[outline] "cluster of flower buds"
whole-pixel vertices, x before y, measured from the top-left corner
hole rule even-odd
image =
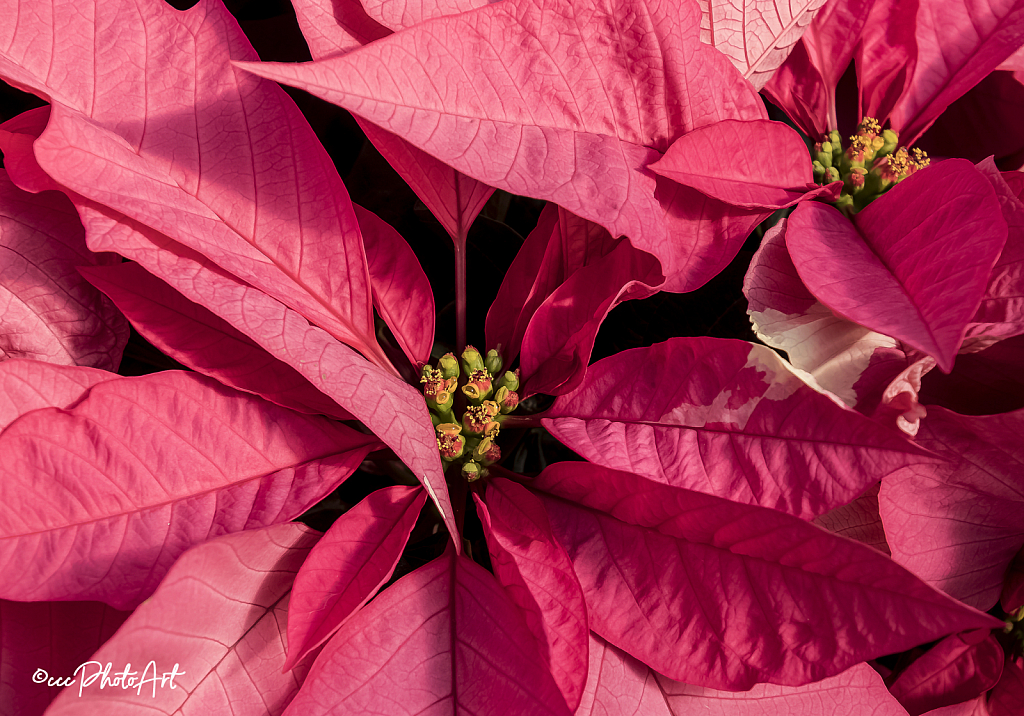
[[[843,191],[835,206],[851,217],[895,184],[928,165],[930,161],[926,153],[916,147],[910,153],[906,148],[898,147],[899,135],[891,129],[882,130],[875,118],[865,117],[857,128],[857,133],[851,137],[849,146],[844,149],[839,131],[834,130],[814,146],[813,170],[815,182],[822,185],[843,180]]]
[[[486,467],[498,461],[501,456],[500,449],[495,441],[500,431],[501,416],[513,412],[518,405],[519,370],[502,372],[503,365],[499,352],[492,349],[483,357],[473,346],[467,346],[459,360],[451,352],[440,359],[436,368],[426,365],[421,370],[421,384],[436,432],[439,452],[446,468],[454,463],[460,463],[462,475],[471,482],[487,475]],[[457,410],[455,397],[460,381],[465,407]]]

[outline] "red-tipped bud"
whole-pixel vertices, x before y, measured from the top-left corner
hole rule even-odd
[[[466,461],[462,467],[462,476],[469,482],[474,482],[482,477],[486,475],[486,471],[478,464],[472,461]]]
[[[484,466],[493,464],[501,459],[501,452],[499,446],[494,442],[492,438],[486,437],[475,447],[473,454],[473,460]]]
[[[469,382],[462,389],[468,400],[473,404],[478,405],[491,396],[493,392],[491,374],[486,370],[479,370],[469,374]]]
[[[448,353],[440,358],[438,368],[445,379],[457,379],[460,375],[459,362],[453,353]]]
[[[476,371],[483,370],[485,366],[482,358],[478,350],[474,347],[470,345],[465,348],[461,357],[461,362],[462,370],[468,375]]]
[[[500,425],[494,419],[498,414],[500,409],[497,404],[492,401],[485,401],[481,406],[468,406],[463,416],[462,423],[465,433],[471,435],[496,435]]]
[[[518,368],[514,371],[506,371],[502,376],[498,382],[498,387],[505,387],[510,391],[514,391],[518,390],[520,383],[520,372]]]
[[[498,404],[502,414],[508,414],[512,412],[517,408],[520,401],[519,395],[515,391],[511,391],[504,387],[500,387],[495,395],[495,400]]]
[[[498,350],[492,349],[488,351],[484,361],[485,369],[489,372],[491,376],[495,376],[500,375],[503,366],[503,362]]]
[[[451,461],[459,458],[463,455],[466,442],[465,438],[461,435],[457,434],[448,434],[437,431],[437,443],[440,454],[443,459]]]

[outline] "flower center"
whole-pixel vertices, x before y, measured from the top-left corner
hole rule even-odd
[[[849,138],[849,146],[844,149],[841,136],[835,129],[814,147],[813,171],[816,183],[823,185],[836,181],[843,181],[843,189],[836,206],[850,217],[887,191],[892,186],[919,170],[929,165],[930,161],[925,152],[916,147],[911,151],[899,146],[899,135],[890,129],[882,130],[876,119],[866,116],[857,127],[857,133]]]
[[[502,360],[497,350],[489,350],[485,359],[473,346],[467,346],[459,361],[451,352],[441,357],[436,368],[425,364],[421,370],[421,381],[425,398],[436,433],[439,452],[445,469],[455,463],[461,464],[461,472],[467,481],[475,481],[487,475],[486,467],[498,461],[501,456],[500,448],[495,441],[499,433],[502,416],[515,410],[519,403],[519,370],[502,372]],[[467,406],[459,412],[455,406],[455,392],[462,374],[467,379],[461,388]]]

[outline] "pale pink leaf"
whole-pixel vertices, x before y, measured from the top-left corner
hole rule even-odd
[[[428,361],[434,340],[434,305],[432,289],[415,254],[404,238],[392,227],[369,210],[355,206],[364,242],[368,268],[371,279],[374,306],[391,329],[403,350],[415,368]]]
[[[926,356],[915,361],[899,374],[895,376],[883,392],[881,399],[872,416],[877,422],[893,425],[910,437],[917,436],[921,422],[927,415],[927,410],[919,400],[923,377],[935,367],[936,363],[934,358]]]
[[[907,567],[926,581],[969,605],[989,610],[999,597],[1006,569],[1024,542],[1024,522],[1020,521],[1024,503],[1024,482],[1021,478],[1024,455],[1019,436],[1024,425],[1024,411],[988,416],[964,417],[938,407],[930,407],[916,442],[946,458],[943,462],[910,466],[883,481],[879,497],[879,508],[894,560]]]
[[[555,0],[507,0],[466,13],[435,18],[350,53],[305,65],[243,64],[246,69],[302,88],[359,114],[481,182],[515,193],[553,201],[609,230],[613,236],[628,235],[637,248],[656,254],[669,277],[679,273],[681,282],[695,269],[693,239],[680,241],[696,224],[670,229],[678,220],[652,193],[656,183],[644,167],[681,134],[714,121],[766,117],[758,96],[721,54],[699,42],[697,7],[685,1],[661,5],[635,0],[610,7],[566,5]],[[402,73],[391,71],[395,62],[401,62]],[[443,75],[443,85],[432,80]]]
[[[457,532],[436,442],[436,437],[422,393],[397,378],[394,374],[375,366],[299,314],[264,293],[231,276],[204,257],[162,235],[86,202],[78,206],[87,228],[88,241],[94,250],[117,250],[136,261],[177,289],[187,298],[210,309],[273,356],[291,366],[317,388],[347,410],[384,441],[423,483],[453,535]]]
[[[835,534],[852,539],[872,547],[888,555],[891,554],[885,535],[882,521],[879,512],[878,497],[880,482],[858,498],[847,504],[838,507],[813,519],[814,523]]]
[[[136,716],[141,713],[169,716],[181,714],[231,714],[235,716],[278,716],[292,699],[310,666],[307,662],[291,672],[283,673],[288,598],[294,576],[319,534],[299,524],[284,524],[220,537],[190,549],[179,558],[154,593],[95,655],[76,683],[64,691],[46,714],[50,716]],[[98,668],[111,662],[111,675],[129,664],[143,676],[157,680],[131,688],[101,687]],[[162,681],[163,675],[178,672],[169,683]]]
[[[498,0],[363,0],[363,5],[368,15],[383,25],[395,31],[405,29],[433,18],[469,11]]]
[[[328,641],[286,714],[293,716],[308,714],[366,716],[384,713],[394,716],[463,716],[499,712],[506,716],[540,716],[548,714],[567,716],[570,712],[538,652],[535,639],[512,601],[490,573],[449,548],[444,555],[396,582],[350,620]]]
[[[930,587],[877,551],[776,510],[741,504],[583,463],[560,463],[545,470],[531,486],[555,496],[543,498],[556,537],[569,553],[586,596],[591,629],[672,679],[717,689],[744,690],[763,682],[797,686],[840,673],[860,661],[895,652],[954,631],[1001,626],[1001,621],[961,604]]]
[[[708,338],[676,338],[648,348],[628,350],[593,364],[577,391],[559,398],[541,421],[558,439],[591,462],[611,468],[631,471],[659,482],[788,512],[809,519],[854,499],[875,482],[904,465],[921,459],[919,450],[895,432],[878,425],[807,384],[771,349],[738,341]]]
[[[0,431],[17,418],[33,410],[52,407],[65,408],[78,401],[94,384],[121,377],[115,374],[86,367],[60,366],[49,363],[22,359],[15,359],[0,362]]]
[[[983,694],[996,685],[1003,671],[1004,656],[1003,649],[990,630],[981,629],[963,632],[946,637],[913,662],[890,686],[890,691],[907,710],[910,716],[918,716],[930,710],[971,700]]]
[[[463,246],[472,223],[494,190],[459,172],[396,135],[356,116],[358,123],[368,138],[441,223],[459,248]],[[390,33],[386,28],[368,15],[357,0],[331,0],[329,9],[325,0],[293,0],[297,17],[314,59],[319,60],[337,54],[350,51]],[[430,4],[429,0],[413,0],[416,10],[426,10]]]
[[[883,334],[895,337],[935,358],[943,371],[950,372],[967,324],[979,306],[990,272],[1006,242],[1006,229],[992,185],[967,161],[952,159],[917,172],[857,214],[853,223],[832,207],[815,202],[802,202],[788,219],[786,244],[802,281],[816,297],[836,314]]]
[[[785,351],[791,364],[796,368],[812,375],[819,385],[836,395],[851,407],[858,407],[859,397],[855,387],[878,349],[896,349],[896,340],[838,316],[813,296],[800,279],[786,246],[787,219],[783,219],[765,233],[760,247],[751,260],[743,285],[753,329],[758,338],[768,346]]]
[[[4,705],[4,716],[39,716],[61,690],[56,681],[72,677],[76,669],[109,639],[130,614],[96,602],[17,602],[0,600],[0,682],[0,704]]]
[[[43,171],[36,160],[32,147],[35,140],[45,128],[50,115],[50,106],[45,106],[24,112],[0,125],[0,151],[3,155],[4,166],[12,182],[22,190],[35,193],[51,189],[61,191],[65,190]]]
[[[81,268],[80,273],[107,295],[150,343],[179,362],[230,387],[257,395],[277,404],[304,413],[321,413],[341,420],[352,419],[351,415],[314,387],[292,367],[270,355],[252,340],[206,308],[190,301],[148,272],[139,263],[132,262],[108,267]]]
[[[799,0],[787,3],[777,2],[768,3],[755,0],[698,0],[701,7],[701,39],[725,54],[756,89],[760,90],[778,67],[782,64],[826,0]]]
[[[474,495],[484,529],[494,574],[522,613],[531,633],[544,636],[540,641],[542,657],[552,673],[571,711],[575,712],[580,703],[587,675],[589,634],[584,596],[568,556],[553,535],[542,503],[525,488],[511,481],[495,477],[489,482],[484,501]]]
[[[289,608],[288,634],[289,656],[283,668],[289,669],[333,635],[345,620],[370,600],[392,575],[427,496],[421,488],[398,485],[377,490],[342,515],[314,548],[296,577]]]
[[[53,100],[49,124],[33,146],[40,166],[61,185],[145,224],[202,253],[228,271],[282,301],[380,365],[389,366],[374,338],[370,289],[358,224],[345,188],[327,154],[291,99],[279,87],[233,68],[231,59],[257,59],[229,12],[216,2],[202,2],[183,13],[154,0],[136,4],[98,4],[86,13],[78,4],[57,4],[39,12],[17,14],[12,7],[1,12],[20,18],[0,39],[0,73]],[[122,67],[119,73],[94,73],[94,67]],[[146,43],[125,43],[125,36],[148,37]]]
[[[833,201],[837,199],[842,185],[836,182],[824,187],[814,184],[804,142],[796,132],[782,122],[726,120],[699,128],[682,136],[671,145],[663,157],[649,166],[651,171],[679,183],[696,189],[709,196],[742,208],[776,210],[793,206],[799,201],[819,197]],[[722,155],[736,157],[734,161],[722,161]]]
[[[30,194],[16,187],[0,168],[0,359],[28,358],[66,365],[81,365],[116,371],[129,335],[127,323],[110,301],[82,278],[75,267],[109,263],[112,257],[96,256],[86,248],[84,231],[72,204],[64,195],[53,192]]]
[[[577,712],[577,716],[686,716],[697,713],[713,716],[819,716],[825,712],[833,716],[907,716],[905,712],[889,694],[877,673],[865,664],[858,664],[840,674],[809,685],[794,687],[760,683],[748,691],[730,692],[676,682],[654,672],[644,664],[594,635],[591,640],[591,668],[587,692],[593,699]]]
[[[342,482],[379,442],[336,421],[297,414],[194,373],[166,372],[97,383],[74,407],[37,409],[18,418],[0,433],[0,501],[8,507],[0,516],[0,564],[3,598],[23,600],[101,600],[117,608],[133,607],[148,596],[175,559],[187,548],[214,536],[294,519]]]
[[[1024,7],[1014,0],[918,0],[920,4],[917,12],[915,28],[917,58],[912,81],[895,106],[892,115],[892,127],[900,133],[902,141],[911,145],[945,108],[981,80],[1024,44]]]

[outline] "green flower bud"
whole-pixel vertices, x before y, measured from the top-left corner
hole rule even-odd
[[[497,435],[500,425],[495,419],[500,410],[496,402],[490,401],[485,401],[481,406],[469,406],[463,415],[462,422],[463,429],[466,434],[472,436],[486,435],[492,437]]]
[[[827,182],[830,183],[840,180],[840,175],[838,169],[835,167],[831,167],[827,169],[826,174]]]
[[[519,377],[519,368],[514,371],[506,371],[498,382],[498,387],[505,387],[510,391],[514,391],[518,389],[520,384]]]
[[[493,376],[499,375],[503,366],[503,363],[500,355],[496,349],[490,349],[487,353],[484,363],[486,370]]]
[[[825,168],[831,167],[833,161],[832,146],[828,141],[821,144],[822,150],[815,153],[815,161],[821,164]]]
[[[466,461],[462,467],[462,476],[469,482],[474,482],[482,477],[486,475],[486,471],[483,470],[480,465],[472,461]]]
[[[493,387],[490,373],[486,370],[478,370],[469,375],[469,382],[462,389],[468,400],[473,405],[479,405],[493,394]]]
[[[440,454],[443,459],[451,461],[455,460],[463,456],[466,443],[466,439],[461,435],[457,434],[443,433],[438,429],[437,436],[437,443]]]
[[[462,370],[468,375],[476,371],[484,370],[485,367],[481,356],[477,349],[471,345],[466,347],[461,356],[461,362]]]
[[[504,395],[504,400],[499,402],[500,410],[501,414],[508,414],[516,410],[520,401],[520,398],[517,392],[513,391],[509,391],[505,397]]]
[[[447,353],[439,359],[439,369],[442,375],[446,379],[457,378],[460,376],[459,363],[453,353]]]
[[[891,129],[887,129],[882,132],[883,143],[876,156],[878,157],[887,156],[897,149],[899,138],[897,133]]]
[[[481,440],[474,450],[472,459],[484,467],[496,463],[501,457],[501,452],[499,446],[489,437]]]

